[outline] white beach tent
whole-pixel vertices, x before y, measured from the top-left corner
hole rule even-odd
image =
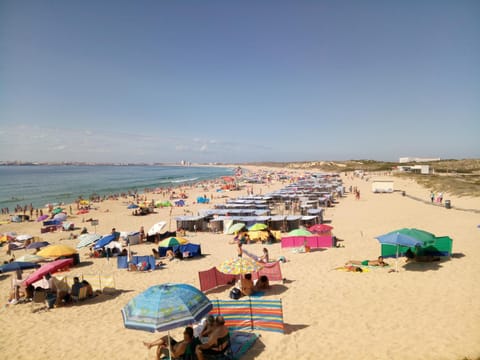
[[[165,227],[166,223],[167,222],[162,221],[155,224],[149,229],[148,234],[150,236],[160,233],[161,230]]]

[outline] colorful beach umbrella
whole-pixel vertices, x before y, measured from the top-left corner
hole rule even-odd
[[[34,237],[31,235],[27,234],[24,234],[16,236],[16,241],[23,241],[21,242],[32,239]]]
[[[188,240],[185,239],[180,237],[171,237],[161,241],[158,245],[160,246],[158,247],[171,247],[181,245],[188,243]]]
[[[411,237],[422,242],[424,246],[425,245],[430,245],[435,243],[436,237],[435,235],[429,232],[422,230],[414,228],[405,228],[391,232],[394,233],[399,233],[410,236]]]
[[[250,258],[237,257],[239,258],[230,259],[225,261],[216,268],[223,273],[237,275],[250,273],[258,271],[262,269],[263,265],[257,262]]]
[[[0,266],[0,273],[4,273],[19,270],[30,269],[39,267],[40,265],[37,264],[32,262],[25,262],[15,261],[10,263]]]
[[[378,236],[375,238],[382,244],[395,245],[397,250],[396,253],[396,271],[398,271],[398,264],[399,248],[400,246],[413,247],[422,245],[422,242],[408,235],[398,232],[393,232]]]
[[[98,249],[102,248],[110,243],[116,239],[116,235],[115,234],[111,234],[106,236],[105,236],[98,240],[95,244],[94,249]]]
[[[238,232],[244,228],[245,226],[245,224],[243,223],[236,223],[229,227],[226,233],[227,234],[233,234]]]
[[[62,208],[58,207],[56,208],[51,212],[55,215],[60,213],[64,210]]]
[[[57,258],[63,256],[69,256],[77,253],[77,251],[69,246],[59,244],[57,245],[50,245],[44,248],[37,253],[37,255],[48,258]]]
[[[50,243],[46,241],[43,241],[39,242],[35,242],[30,244],[25,248],[28,249],[39,249],[46,246],[50,245]]]
[[[153,225],[149,230],[147,234],[151,236],[156,234],[159,233],[165,227],[166,223],[164,220]]]
[[[210,312],[212,308],[211,302],[201,291],[190,285],[186,284],[180,284],[166,283],[168,284],[156,285],[149,288],[129,301],[125,307],[121,310],[125,327],[128,328],[153,332],[158,331],[164,331],[191,324],[200,320]]]
[[[330,232],[333,228],[332,226],[324,224],[316,224],[312,226],[308,229],[308,230],[313,233],[321,233]]]
[[[301,228],[293,230],[288,233],[288,236],[309,236],[314,235],[311,232],[305,229]]]
[[[18,260],[15,261],[22,262],[29,262],[36,263],[46,261],[46,258],[39,256],[35,254],[26,254],[22,256],[16,259]]]
[[[251,231],[257,231],[266,230],[268,229],[268,225],[261,223],[257,223],[248,228]]]
[[[51,262],[46,264],[42,266],[33,273],[26,278],[24,282],[25,286],[28,286],[33,283],[42,279],[48,273],[52,274],[60,270],[67,268],[73,264],[73,259],[69,258],[67,259],[62,259]]]
[[[102,238],[102,236],[98,234],[92,233],[94,234],[83,234],[79,236],[79,242],[76,247],[78,249],[89,246],[97,241]]]
[[[65,221],[67,218],[67,214],[62,212],[59,213],[58,213],[54,216],[54,220]]]
[[[45,220],[50,216],[46,215],[42,215],[37,218],[37,222],[40,222]]]
[[[423,243],[422,242],[408,235],[400,233],[401,232],[393,232],[378,236],[375,238],[382,244],[394,245],[399,246],[403,246],[412,247],[419,246]]]

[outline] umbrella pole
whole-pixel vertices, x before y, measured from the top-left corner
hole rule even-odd
[[[396,272],[398,272],[398,263],[399,249],[399,245],[397,245],[396,258]]]
[[[169,331],[167,332],[168,346],[169,360],[172,360],[171,348],[170,335]]]

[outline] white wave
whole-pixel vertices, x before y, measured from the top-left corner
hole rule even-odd
[[[193,177],[195,178],[181,179],[177,180],[173,180],[170,182],[175,183],[180,183],[184,182],[195,181],[199,179],[198,177]]]

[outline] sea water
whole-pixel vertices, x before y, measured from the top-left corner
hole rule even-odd
[[[192,183],[232,174],[233,170],[228,168],[212,167],[149,166],[37,166],[0,166],[0,208],[10,207],[10,211],[18,204],[23,206],[33,204],[34,207],[42,207],[49,203],[71,203],[80,196],[86,199],[92,194],[105,195],[133,191],[143,192],[146,188],[169,187]]]

